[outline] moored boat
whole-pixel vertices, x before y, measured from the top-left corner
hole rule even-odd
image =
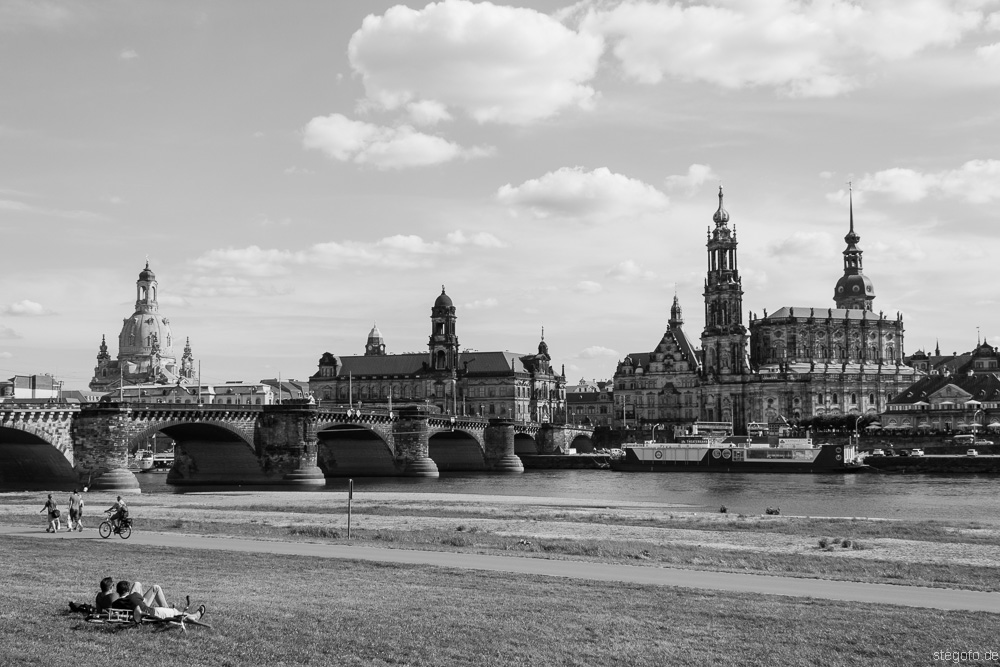
[[[691,433],[678,438],[678,442],[668,443],[646,442],[640,445],[623,445],[624,456],[610,463],[612,470],[631,472],[681,472],[802,473],[853,472],[866,468],[859,460],[856,444],[814,444],[810,437],[789,437],[776,427],[768,436],[735,436],[717,432],[699,433],[696,424]]]

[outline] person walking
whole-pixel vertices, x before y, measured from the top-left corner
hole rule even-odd
[[[69,499],[69,520],[68,518],[69,530],[72,532],[75,526],[81,533],[83,529],[82,521],[84,502],[80,494],[78,489],[75,489]]]
[[[52,494],[48,494],[47,501],[40,512],[48,512],[49,523],[46,532],[57,532],[61,529],[60,512],[55,501],[53,499]]]

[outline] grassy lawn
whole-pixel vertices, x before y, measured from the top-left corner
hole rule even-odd
[[[1000,650],[994,631],[998,617],[980,613],[939,611],[590,582],[497,573],[482,573],[414,566],[382,565],[302,557],[155,549],[117,540],[95,541],[0,537],[0,581],[9,600],[0,614],[0,664],[33,666],[204,665],[413,665],[417,666],[520,665],[535,667],[550,665],[932,665],[935,650]],[[68,612],[67,600],[91,601],[103,575],[162,584],[172,602],[191,593],[193,605],[205,601],[213,628],[158,632],[149,628],[109,629],[88,624]]]

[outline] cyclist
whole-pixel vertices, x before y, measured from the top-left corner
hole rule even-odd
[[[117,533],[120,528],[122,521],[128,517],[128,511],[127,504],[119,494],[115,503],[108,510],[104,511],[111,514],[109,520]]]

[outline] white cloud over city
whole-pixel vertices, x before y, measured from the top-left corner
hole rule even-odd
[[[516,186],[509,184],[500,187],[496,194],[497,200],[514,212],[526,213],[535,218],[558,218],[582,221],[611,223],[664,211],[669,203],[668,197],[652,186],[639,180],[615,173],[603,167],[588,171],[581,167],[564,167],[537,178],[528,180]]]
[[[348,54],[352,68],[362,77],[368,101],[382,110],[406,109],[417,122],[433,123],[450,118],[454,110],[482,123],[526,124],[551,117],[568,108],[589,108],[596,93],[588,83],[594,77],[603,48],[602,38],[593,34],[580,34],[540,11],[484,2],[447,0],[416,9],[397,4],[380,16],[369,15],[348,43]]]
[[[837,0],[814,2],[799,0],[718,0],[710,4],[635,1],[582,3],[589,7],[581,20],[583,32],[603,36],[625,76],[642,84],[657,84],[666,79],[707,82],[724,88],[769,87],[791,96],[837,96],[878,79],[881,64],[913,57],[926,50],[953,46],[967,35],[982,28],[987,18],[976,3],[950,0],[921,0],[908,3],[902,12],[898,3],[887,0],[859,3]]]

